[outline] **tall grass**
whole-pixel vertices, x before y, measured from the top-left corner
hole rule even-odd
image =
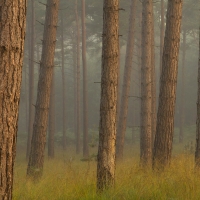
[[[109,190],[100,195],[96,195],[96,161],[88,161],[84,162],[80,161],[80,157],[72,157],[68,155],[59,154],[54,160],[45,160],[44,175],[39,183],[33,183],[26,179],[26,170],[27,164],[25,159],[18,157],[15,166],[14,193],[13,200],[88,200],[92,199],[96,200],[100,199],[111,200],[121,200],[126,199],[135,200],[173,200],[177,199],[182,200],[200,200],[200,173],[194,171],[194,160],[193,155],[185,154],[177,154],[174,156],[170,167],[163,172],[158,174],[150,170],[144,170],[139,167],[139,156],[135,154],[132,154],[131,150],[126,150],[129,152],[123,162],[117,163],[116,174],[116,183],[115,188]]]

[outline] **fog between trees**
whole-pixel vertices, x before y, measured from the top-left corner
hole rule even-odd
[[[184,97],[184,127],[195,125],[196,115],[197,71],[198,51],[198,12],[195,6],[197,4],[184,1],[183,8],[183,17],[180,52],[179,57],[179,67],[178,78],[177,95],[175,117],[175,127],[179,128],[180,114],[180,102]],[[98,128],[99,119],[100,84],[101,64],[101,44],[102,12],[102,2],[86,1],[86,12],[88,16],[86,18],[87,40],[87,53],[88,75],[88,116],[89,129]],[[73,133],[74,125],[74,113],[73,66],[72,38],[74,34],[75,28],[74,1],[64,2],[61,1],[60,3],[64,19],[65,61],[66,89],[66,123],[66,128]],[[62,132],[62,98],[61,47],[61,11],[60,9],[57,34],[57,40],[55,58],[55,88],[56,110],[55,114],[56,118],[56,132]],[[27,31],[23,72],[23,79],[21,93],[19,127],[19,135],[26,132],[28,118],[26,108],[26,103],[28,96],[28,75],[29,71],[28,64],[29,60],[28,53],[28,47],[29,29],[30,23],[28,22],[27,27]],[[36,30],[34,69],[35,69],[34,82],[35,87],[34,98],[35,100],[37,86],[38,74],[38,65],[36,62],[40,61],[42,33],[43,28],[44,18],[45,6],[35,1],[36,20],[35,18],[35,32]],[[128,30],[128,22],[130,7],[130,2],[124,1],[120,1],[120,7],[126,10],[120,12],[120,40],[120,48],[121,56],[120,60],[121,78],[120,85],[122,86],[123,71],[124,67],[125,53]],[[160,2],[154,3],[155,23],[155,39],[157,95],[158,95],[159,76],[160,70],[159,65],[160,53],[160,26],[159,22],[160,18]],[[132,81],[130,92],[131,96],[139,96],[139,79],[137,61],[138,52],[135,46],[132,77],[137,76]],[[139,100],[133,97],[129,99],[129,107],[127,127],[131,127],[132,123],[132,114],[135,113],[135,125],[139,127]],[[184,88],[185,95],[181,99],[182,65],[183,43],[183,38],[184,30],[186,30],[186,51],[184,79],[185,79]],[[135,35],[140,33],[140,26],[137,21],[141,20],[139,4],[137,10]],[[29,3],[27,19],[30,19],[30,10],[31,4]],[[133,108],[133,103],[136,104],[136,112],[132,112]],[[79,16],[81,13],[81,6],[79,3]],[[25,89],[25,77],[26,77],[26,90]],[[80,17],[79,21],[81,24],[81,15]],[[81,75],[82,73],[82,64],[81,66]],[[192,135],[195,136],[194,130]],[[25,76],[25,70],[27,75]]]

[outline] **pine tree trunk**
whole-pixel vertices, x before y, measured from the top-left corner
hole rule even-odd
[[[114,184],[115,172],[115,159],[116,129],[117,107],[117,96],[118,78],[119,56],[119,0],[104,0],[103,7],[103,32],[102,37],[102,65],[101,88],[100,115],[99,132],[99,144],[97,160],[97,191],[100,192]]]
[[[74,82],[73,86],[74,88],[73,87],[74,91],[74,129],[75,139],[77,140],[77,115],[76,117],[77,113],[77,61],[76,48],[76,44],[75,39],[77,38],[72,36],[72,41],[73,45],[72,43],[73,57],[73,75],[74,75],[73,79],[74,77],[73,84]],[[75,145],[76,147],[76,142]]]
[[[137,78],[138,76],[138,82],[137,80],[138,86],[138,99],[136,96],[138,103],[138,117],[137,115],[138,121],[139,131],[141,135],[141,86],[142,82],[141,78],[142,68],[141,62],[142,50],[142,38],[141,40],[142,34],[141,35],[142,25],[142,10],[139,14],[138,25],[138,27],[141,27],[138,32],[137,37],[137,53],[138,51],[137,55],[138,71]],[[142,9],[142,6],[141,7]]]
[[[42,55],[40,69],[40,73],[38,85],[37,95],[37,99],[35,109],[35,116],[33,128],[33,133],[31,145],[31,149],[27,171],[27,175],[35,180],[39,179],[42,175],[43,171],[44,157],[44,153],[46,140],[47,124],[49,111],[50,93],[51,88],[52,78],[54,63],[54,57],[56,40],[57,20],[58,16],[58,12],[59,0],[48,0],[46,8],[46,16],[44,28],[43,43]]]
[[[76,75],[77,81],[77,92],[76,90],[77,96],[77,103],[76,101],[77,106],[76,123],[77,127],[76,128],[76,153],[79,154],[80,152],[80,35],[79,18],[77,6],[77,0],[76,0],[75,5],[76,22],[77,32],[77,48],[76,52],[77,58],[77,77]]]
[[[174,127],[174,114],[176,94],[177,77],[178,67],[178,61],[180,38],[180,32],[182,12],[182,8],[183,0],[169,0],[168,3],[167,17],[165,37],[164,44],[162,66],[162,71],[160,81],[160,87],[159,102],[157,118],[157,123],[153,154],[153,169],[162,169],[170,164],[171,157],[172,151],[172,147]]]
[[[16,143],[18,124],[19,103],[22,72],[23,57],[24,47],[25,29],[26,13],[26,1],[10,0],[1,0],[0,3],[0,70],[0,85],[1,89],[0,96],[0,118],[1,122],[0,129],[0,183],[0,200],[12,200],[13,178],[13,171],[14,163],[16,152]]]
[[[87,71],[86,54],[86,34],[85,17],[85,0],[82,0],[82,37],[82,55],[83,73],[83,157],[88,159],[89,155],[88,138],[88,94],[87,77]]]
[[[30,43],[29,49],[30,47],[29,64],[29,114],[28,133],[27,148],[26,155],[27,161],[30,154],[31,142],[33,128],[34,112],[34,74],[34,63],[35,55],[34,57],[35,35],[35,1],[33,0],[31,0],[31,7],[30,26],[30,36],[29,36],[30,41],[29,45]]]
[[[48,157],[50,158],[54,158],[54,143],[55,127],[55,73],[54,75],[55,71],[53,68],[52,80],[51,87],[50,103],[49,116],[49,127],[48,144]]]
[[[140,149],[140,162],[142,166],[146,166],[151,164],[152,156],[152,123],[151,119],[152,115],[152,91],[151,93],[152,88],[151,71],[152,58],[151,60],[152,44],[152,10],[151,6],[152,4],[152,0],[144,0],[142,4],[143,5],[142,20],[142,46],[141,73],[141,128]]]
[[[61,34],[61,45],[62,67],[62,107],[63,105],[62,110],[63,108],[62,113],[62,117],[63,133],[63,150],[67,149],[66,148],[66,94],[65,96],[66,88],[65,76],[65,72],[64,65],[65,67],[64,60],[64,35],[63,30],[64,26],[63,19],[63,15],[61,12],[61,29],[62,27]]]
[[[162,66],[162,59],[163,53],[164,39],[165,23],[164,17],[165,13],[164,8],[165,8],[164,4],[164,0],[161,0],[161,17],[160,32],[160,74],[161,76]]]
[[[199,28],[199,52],[198,69],[198,84],[197,101],[197,112],[196,129],[196,142],[195,159],[195,163],[196,167],[200,168],[200,25]]]
[[[40,63],[41,57],[40,59],[41,54],[40,56],[40,51],[39,44],[37,44],[37,62]],[[38,63],[38,71],[37,69],[38,73],[38,79],[39,77],[40,69],[40,65]]]
[[[29,113],[28,108],[28,97],[27,82],[27,66],[25,66],[24,69],[24,76],[25,82],[24,80],[25,90],[25,115],[26,117],[25,124],[26,122],[25,129],[28,134],[28,111]]]
[[[153,1],[151,5],[152,13],[152,23],[151,42],[152,40],[151,49],[151,90],[152,100],[151,104],[152,108],[151,107],[152,114],[151,121],[151,125],[152,131],[151,129],[152,135],[152,147],[153,149],[154,140],[156,132],[156,100],[156,79],[155,62],[155,47],[154,30],[154,16]]]
[[[183,143],[184,135],[183,129],[184,123],[184,118],[185,112],[184,114],[185,106],[185,100],[184,102],[185,98],[185,66],[186,50],[186,30],[183,30],[183,46],[182,63],[182,72],[181,77],[182,75],[181,80],[181,90],[180,107],[180,122],[179,127],[180,125],[179,130],[179,143]]]
[[[133,60],[134,40],[134,28],[135,24],[136,6],[136,0],[132,0],[131,2],[131,6],[129,22],[129,30],[127,43],[126,56],[124,72],[123,83],[122,94],[121,98],[119,119],[117,131],[117,142],[116,155],[118,159],[122,159],[123,157],[124,143],[125,134],[126,130],[126,126],[128,109],[128,102],[130,90],[131,73],[133,66]]]

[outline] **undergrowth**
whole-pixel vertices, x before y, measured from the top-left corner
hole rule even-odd
[[[100,195],[96,194],[96,160],[82,162],[80,157],[68,155],[57,154],[55,159],[51,160],[45,159],[44,173],[40,182],[36,184],[26,180],[26,170],[27,164],[25,159],[18,157],[15,164],[14,189],[13,199],[16,200],[88,200],[92,199],[97,200],[130,200],[187,200],[200,200],[200,173],[194,171],[194,158],[192,154],[175,154],[170,167],[163,172],[158,174],[149,169],[150,170],[144,170],[139,167],[139,156],[133,154],[128,150],[130,156],[127,155],[123,162],[117,163],[116,172],[116,181],[115,188],[106,191]]]

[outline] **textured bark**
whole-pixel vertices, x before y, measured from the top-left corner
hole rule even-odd
[[[55,81],[54,68],[53,70],[52,78],[51,89],[50,101],[49,118],[49,126],[48,143],[48,157],[50,158],[54,158],[55,151],[54,150],[54,143],[55,127]]]
[[[124,141],[126,129],[127,116],[128,110],[128,97],[130,93],[130,89],[131,73],[133,66],[133,60],[134,40],[134,29],[135,25],[136,7],[136,0],[131,0],[131,6],[129,22],[129,30],[127,43],[126,56],[124,72],[123,83],[122,93],[121,100],[119,118],[118,126],[117,131],[117,142],[116,155],[118,159],[122,159],[123,157]]]
[[[195,159],[195,163],[196,167],[200,168],[200,25],[199,28],[199,52],[198,69],[198,83],[197,100],[197,112],[196,129],[196,142]]]
[[[160,74],[161,76],[162,66],[162,59],[163,53],[164,39],[165,23],[164,17],[165,13],[164,8],[165,10],[164,0],[161,0],[161,17],[160,32]]]
[[[142,70],[141,77],[141,128],[140,149],[140,162],[142,166],[146,166],[151,164],[152,156],[152,130],[151,125],[152,109],[152,95],[151,88],[152,90],[151,69],[151,65],[152,39],[152,0],[144,0],[142,4],[143,5],[142,20],[142,47],[141,68],[141,72]]]
[[[116,129],[117,107],[118,76],[119,58],[119,20],[119,0],[104,0],[103,5],[103,19],[102,58],[102,64],[101,87],[100,115],[99,132],[99,144],[97,160],[97,191],[100,192],[114,184],[115,170],[115,158],[116,136]]]
[[[183,46],[182,44],[183,48],[182,61],[182,65],[181,82],[181,90],[180,107],[180,116],[179,133],[179,143],[183,143],[184,136],[183,125],[184,127],[185,108],[185,69],[186,53],[186,30],[183,30]]]
[[[83,73],[83,157],[88,158],[89,156],[88,136],[88,92],[87,70],[86,53],[86,34],[85,17],[85,0],[82,0],[82,18],[81,16],[82,22],[82,55]]]
[[[35,38],[35,0],[31,0],[31,10],[30,21],[30,25],[29,30],[30,28],[30,32],[29,41],[30,39],[29,45],[30,43],[29,50],[30,48],[29,57],[29,115],[28,132],[27,146],[26,155],[26,159],[28,159],[30,153],[31,143],[32,133],[33,129],[34,111],[34,73],[34,62],[35,58],[34,54]]]
[[[0,176],[0,200],[12,200],[13,178],[13,169],[16,152],[16,141],[18,125],[18,119],[19,105],[20,93],[22,70],[23,58],[24,46],[25,30],[26,8],[26,1],[18,0],[1,0],[0,3],[0,106],[1,104],[0,111]]]
[[[152,41],[151,48],[151,94],[152,98],[151,107],[152,105],[151,110],[152,114],[151,121],[152,143],[152,148],[153,146],[156,130],[156,98],[156,79],[155,62],[155,47],[154,30],[154,17],[153,2],[151,2],[152,16],[152,22],[151,41]]]
[[[37,99],[35,109],[35,117],[33,127],[33,133],[31,145],[31,149],[27,171],[27,175],[35,180],[39,179],[42,175],[43,171],[44,158],[44,154],[46,139],[47,125],[49,109],[50,96],[50,92],[52,80],[52,76],[54,64],[54,56],[56,40],[57,20],[58,16],[58,12],[59,0],[48,0],[46,8],[46,16],[44,28],[43,43],[42,55],[40,67],[40,72],[38,86],[37,95]]]
[[[164,44],[162,66],[162,70],[160,82],[161,83],[160,87],[159,102],[157,118],[156,136],[155,137],[153,156],[153,168],[162,170],[164,167],[170,164],[172,149],[173,136],[174,128],[174,114],[176,94],[177,77],[178,67],[178,61],[180,38],[180,32],[182,13],[182,8],[183,0],[169,0],[168,3],[166,28]]]
[[[62,65],[62,117],[63,133],[63,148],[65,151],[66,147],[66,94],[65,96],[66,88],[65,76],[64,61],[64,35],[63,30],[64,26],[63,19],[63,15],[61,12],[61,30],[62,28],[61,33],[61,49]]]
[[[77,81],[77,86],[76,90],[77,88],[76,94],[77,92],[77,96],[76,100],[77,100],[76,104],[77,104],[76,123],[77,127],[76,128],[76,153],[79,154],[80,152],[80,35],[79,18],[77,6],[77,0],[76,0],[75,5],[76,22],[77,39],[77,44],[76,48],[77,48],[76,52],[77,58],[77,70],[76,68],[77,77],[76,75]]]

